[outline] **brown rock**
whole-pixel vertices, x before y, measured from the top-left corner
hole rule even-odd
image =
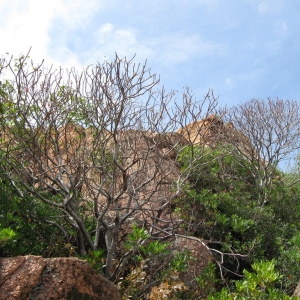
[[[178,130],[177,133],[183,136],[186,140],[195,145],[208,146],[212,148],[218,147],[221,145],[226,145],[231,144],[237,149],[239,153],[243,153],[243,155],[250,158],[257,157],[256,151],[251,143],[250,139],[243,134],[243,133],[236,129],[232,123],[225,123],[218,117],[214,115],[211,115],[206,118],[192,123]]]
[[[199,238],[191,236],[177,236],[175,240],[172,245],[173,247],[173,251],[177,251],[179,252],[186,251],[192,256],[188,264],[187,270],[181,274],[181,279],[186,285],[190,287],[197,288],[197,284],[194,280],[197,276],[201,275],[203,271],[209,264],[213,262],[213,258],[210,252],[204,242]]]
[[[192,236],[176,235],[176,238],[170,243],[169,250],[171,250],[171,256],[165,258],[163,262],[160,260],[160,265],[152,261],[150,266],[145,269],[149,274],[149,269],[153,273],[158,270],[163,266],[167,269],[170,265],[170,262],[174,259],[177,254],[187,254],[187,266],[182,270],[178,270],[170,274],[172,279],[168,278],[164,280],[160,281],[158,285],[151,288],[149,295],[149,299],[178,299],[175,295],[177,291],[186,292],[194,299],[206,299],[208,294],[207,289],[213,290],[216,282],[208,280],[205,284],[205,289],[197,283],[196,277],[197,278],[202,275],[205,269],[213,262],[213,258],[209,250],[205,244],[201,239]],[[153,277],[150,282],[156,282]],[[186,299],[192,299],[191,297]]]
[[[28,255],[28,256],[5,258],[0,258],[0,300],[13,300],[18,299],[22,300],[31,299],[41,300],[54,299],[91,299],[116,300],[120,298],[114,285],[108,280],[99,274],[90,267],[88,263],[77,258],[44,258],[37,256]]]
[[[196,121],[178,130],[177,133],[181,134],[185,138],[192,144],[198,144],[211,145],[216,142],[219,142],[224,139],[224,131],[225,127],[222,120],[216,116],[211,115],[206,118],[202,120]]]
[[[300,297],[300,283],[299,281],[298,285],[295,290],[293,296],[297,296]]]

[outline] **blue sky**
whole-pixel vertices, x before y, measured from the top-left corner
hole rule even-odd
[[[75,66],[79,68],[113,57],[115,52],[122,56],[132,57],[135,53],[137,62],[147,60],[152,72],[159,74],[163,85],[169,90],[173,89],[180,90],[184,87],[191,87],[197,97],[201,98],[212,88],[215,95],[219,96],[220,104],[233,105],[252,98],[276,97],[300,101],[300,0],[146,0],[0,0],[0,55],[7,52],[17,55],[25,52],[32,46],[31,56],[35,61],[46,60],[46,64],[54,63],[67,67]]]

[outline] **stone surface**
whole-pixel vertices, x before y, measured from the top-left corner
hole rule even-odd
[[[300,297],[300,280],[298,284],[298,285],[295,290],[293,295],[296,296]]]
[[[249,138],[235,128],[232,123],[224,123],[221,119],[214,115],[211,115],[206,118],[192,123],[178,130],[177,133],[181,135],[184,138],[192,144],[197,145],[201,145],[208,146],[212,148],[219,147],[221,143],[221,145],[233,145],[238,151],[247,157],[251,158],[255,156],[256,158],[256,154],[254,149]]]
[[[224,134],[226,129],[226,125],[217,116],[211,115],[206,118],[192,123],[191,123],[184,127],[178,130],[177,133],[181,135],[188,140],[191,144],[198,144],[211,145],[217,142],[224,141],[226,140]]]
[[[187,270],[186,270],[181,274],[180,278],[186,285],[190,287],[197,288],[197,284],[194,280],[194,278],[202,274],[203,270],[209,265],[209,263],[213,262],[213,258],[210,252],[204,242],[199,238],[191,236],[177,236],[175,240],[172,244],[173,251],[177,251],[179,252],[186,251],[190,254],[191,258],[188,264]]]
[[[54,299],[83,299],[116,300],[120,298],[115,287],[112,283],[92,269],[87,262],[76,258],[43,258],[39,256],[27,255],[29,256],[23,256],[0,259],[0,300],[14,300],[18,299],[22,300],[31,299],[41,300]]]

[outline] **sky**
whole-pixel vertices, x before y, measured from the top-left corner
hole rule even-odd
[[[300,101],[300,0],[109,0],[0,0],[0,56],[8,53],[18,56],[25,53],[31,48],[30,56],[36,63],[44,59],[46,65],[57,64],[67,68],[73,67],[80,68],[113,58],[116,52],[119,56],[133,57],[138,62],[146,61],[152,72],[160,76],[161,83],[168,90],[180,90],[189,86],[200,100],[211,88],[221,104],[231,106],[253,98],[265,99],[269,97]]]

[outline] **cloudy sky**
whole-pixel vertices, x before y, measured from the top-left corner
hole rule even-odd
[[[191,87],[198,97],[202,97],[209,89],[213,89],[222,104],[232,105],[253,98],[276,97],[300,101],[300,0],[294,0],[12,0],[0,0],[0,57],[6,52],[20,56],[32,46],[31,57],[35,62],[45,58],[47,64],[55,63],[67,67],[75,66],[80,68],[114,56],[115,51],[121,56],[131,57],[136,53],[136,60],[141,61],[147,60],[153,72],[159,74],[163,85],[169,90],[173,89],[180,90],[184,87]]]

